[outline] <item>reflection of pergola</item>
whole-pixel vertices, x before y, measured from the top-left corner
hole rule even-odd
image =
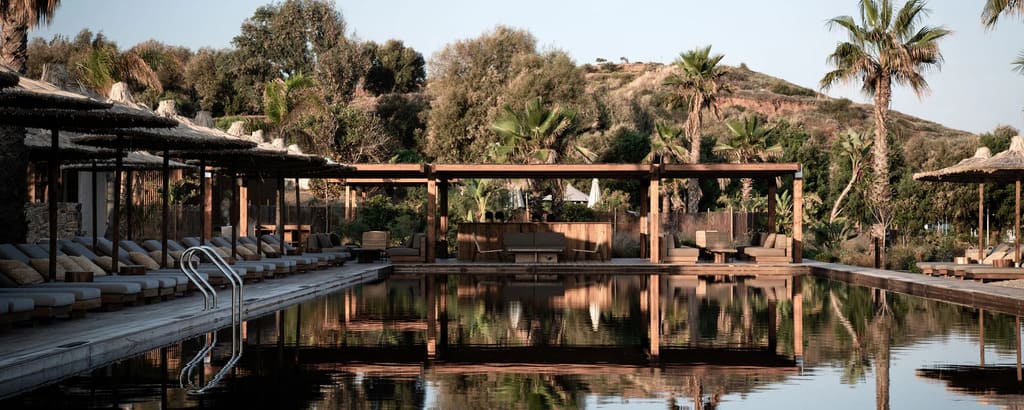
[[[647,228],[649,249],[659,249],[660,227],[659,221],[660,185],[662,178],[731,178],[772,179],[786,175],[793,175],[793,262],[802,260],[802,166],[798,163],[761,163],[757,164],[681,164],[677,165],[619,164],[588,164],[512,165],[476,164],[353,164],[353,169],[336,175],[341,183],[376,184],[380,186],[425,184],[427,189],[427,262],[436,262],[439,232],[448,232],[448,209],[447,187],[450,182],[457,179],[491,178],[508,179],[554,179],[587,178],[640,180],[644,183],[641,217],[641,229]],[[774,226],[776,218],[775,200],[768,200],[769,227]],[[659,252],[650,252],[650,262],[660,263]],[[775,184],[769,184],[769,198],[775,198]]]

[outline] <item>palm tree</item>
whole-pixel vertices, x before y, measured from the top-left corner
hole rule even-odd
[[[676,97],[686,102],[688,112],[685,127],[691,141],[690,162],[694,164],[700,163],[700,143],[701,139],[700,130],[703,120],[703,111],[709,111],[716,119],[720,117],[718,102],[718,97],[720,93],[728,92],[728,88],[721,82],[725,72],[724,68],[718,65],[724,56],[720,54],[710,55],[711,45],[701,48],[697,48],[681,54],[674,64],[681,73],[671,75],[665,81],[665,85],[672,87],[676,90]],[[690,179],[688,184],[687,207],[687,213],[693,213],[697,211],[701,194],[698,179]]]
[[[158,77],[146,61],[132,51],[120,52],[115,44],[106,40],[102,34],[97,34],[90,48],[81,60],[75,66],[77,77],[87,87],[104,96],[108,94],[114,83],[121,81],[129,82],[134,85],[153,89],[159,96],[163,91],[162,86]]]
[[[59,5],[61,0],[0,0],[0,18],[2,26],[0,33],[0,62],[7,65],[20,73],[25,73],[27,57],[27,38],[28,30],[37,26],[41,23],[49,24],[52,20],[54,13]]]
[[[1024,1],[1018,0],[986,0],[982,13],[982,23],[989,29],[994,28],[1000,16],[1024,16]],[[1021,52],[1016,60],[1011,63],[1014,67],[1014,70],[1024,75],[1024,52]]]
[[[314,147],[314,139],[306,128],[311,124],[306,119],[311,115],[316,115],[323,111],[323,102],[308,91],[316,87],[316,80],[300,72],[289,76],[284,79],[279,78],[269,81],[264,89],[264,112],[274,132],[289,142],[297,142],[301,140],[307,148],[311,148],[315,151],[323,151],[325,147]]]
[[[506,105],[490,128],[500,137],[501,141],[493,145],[489,154],[491,159],[499,163],[510,163],[523,164],[536,163],[549,164],[558,162],[560,152],[565,152],[566,144],[564,137],[571,133],[575,127],[575,111],[561,108],[558,104],[550,108],[546,107],[541,96],[528,101],[521,113]],[[544,188],[544,180],[530,180],[530,189],[532,199],[529,203],[533,218],[540,218],[544,211],[541,199],[546,191],[552,198],[551,210],[556,214],[560,211],[563,187],[560,180]]]
[[[502,139],[500,143],[494,145],[490,154],[492,159],[500,163],[555,163],[564,145],[561,138],[571,131],[576,114],[573,110],[564,109],[556,105],[550,108],[545,107],[541,96],[528,101],[521,113],[506,105],[491,127]]]
[[[684,131],[664,124],[657,124],[655,128],[655,133],[651,134],[650,139],[650,151],[642,161],[651,164],[667,164],[676,161],[683,164],[689,160],[690,154],[688,149],[679,144],[679,139]],[[672,197],[678,197],[679,189],[679,183],[675,181],[671,181],[662,186],[663,192],[663,207],[666,213],[669,209],[669,204],[670,192]]]
[[[740,120],[729,120],[726,124],[732,135],[728,143],[718,143],[712,151],[725,156],[732,162],[737,163],[766,162],[779,157],[783,152],[782,146],[778,143],[772,144],[772,139],[776,130],[776,127],[765,127],[759,117],[751,116]],[[741,178],[741,198],[745,209],[750,200],[753,189],[753,178]]]
[[[909,0],[896,12],[890,0],[861,0],[859,4],[860,12],[860,26],[851,16],[839,16],[829,20],[828,26],[832,28],[838,26],[847,32],[849,39],[839,43],[827,60],[836,68],[826,74],[819,83],[823,91],[838,83],[861,82],[863,92],[874,97],[875,136],[873,146],[873,162],[874,180],[870,194],[875,210],[874,217],[873,236],[884,240],[886,229],[891,220],[891,191],[889,180],[888,126],[887,122],[893,84],[909,86],[919,98],[928,92],[928,85],[923,75],[924,70],[941,65],[942,56],[938,46],[938,41],[952,32],[943,27],[935,27],[919,24],[929,12],[923,0]]]
[[[841,211],[841,204],[843,200],[850,192],[859,178],[862,172],[872,144],[872,140],[867,138],[863,135],[852,130],[848,130],[841,138],[840,143],[840,147],[844,155],[850,159],[851,165],[851,177],[847,184],[835,201],[830,214],[829,223],[831,224],[835,222]]]

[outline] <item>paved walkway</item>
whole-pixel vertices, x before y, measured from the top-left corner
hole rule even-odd
[[[91,312],[84,319],[60,320],[30,328],[15,328],[0,334],[0,399],[85,371],[184,339],[230,325],[230,290],[221,290],[218,294],[219,306],[215,311],[201,312],[202,296],[198,291],[191,296],[143,306],[128,307],[112,312]],[[392,270],[389,264],[346,264],[345,266],[247,284],[244,288],[245,318],[257,317],[358,284],[375,280]]]
[[[954,278],[934,277],[914,273],[900,272],[805,260],[804,265],[809,267],[813,275],[842,281],[857,285],[884,289],[905,294],[1014,315],[1024,315],[1024,289],[999,286]]]

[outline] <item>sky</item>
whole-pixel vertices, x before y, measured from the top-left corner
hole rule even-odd
[[[428,57],[451,42],[478,36],[500,24],[531,31],[542,49],[560,49],[569,53],[578,64],[593,63],[598,57],[617,62],[621,56],[633,61],[670,63],[682,52],[711,43],[714,52],[725,54],[724,64],[746,64],[749,68],[813,89],[830,68],[825,59],[844,37],[843,32],[827,30],[827,19],[841,15],[857,15],[857,0],[741,0],[737,1],[569,0],[520,0],[513,2],[478,0],[341,0],[334,2],[348,24],[350,33],[360,39],[381,42],[395,37]],[[926,74],[932,91],[920,99],[906,88],[895,89],[891,108],[957,129],[978,133],[1006,124],[1024,130],[1024,75],[1012,72],[1010,62],[1024,51],[1024,18],[1007,18],[990,31],[980,24],[980,10],[985,0],[930,0],[927,25],[944,25],[955,33],[939,43],[946,60],[940,69]],[[49,38],[56,34],[72,36],[84,28],[103,33],[124,48],[149,39],[196,49],[202,47],[227,48],[244,20],[268,0],[182,0],[170,1],[108,0],[63,0],[50,26],[37,29],[29,36]],[[856,85],[832,87],[826,94],[870,103]]]

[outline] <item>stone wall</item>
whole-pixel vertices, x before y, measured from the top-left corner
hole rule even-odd
[[[27,243],[33,243],[40,239],[49,238],[48,210],[48,203],[30,203],[25,206],[26,219],[28,227],[26,238]],[[81,208],[81,204],[77,203],[58,203],[58,209],[57,228],[58,238],[63,239],[73,239],[73,237],[80,234],[82,221]]]

